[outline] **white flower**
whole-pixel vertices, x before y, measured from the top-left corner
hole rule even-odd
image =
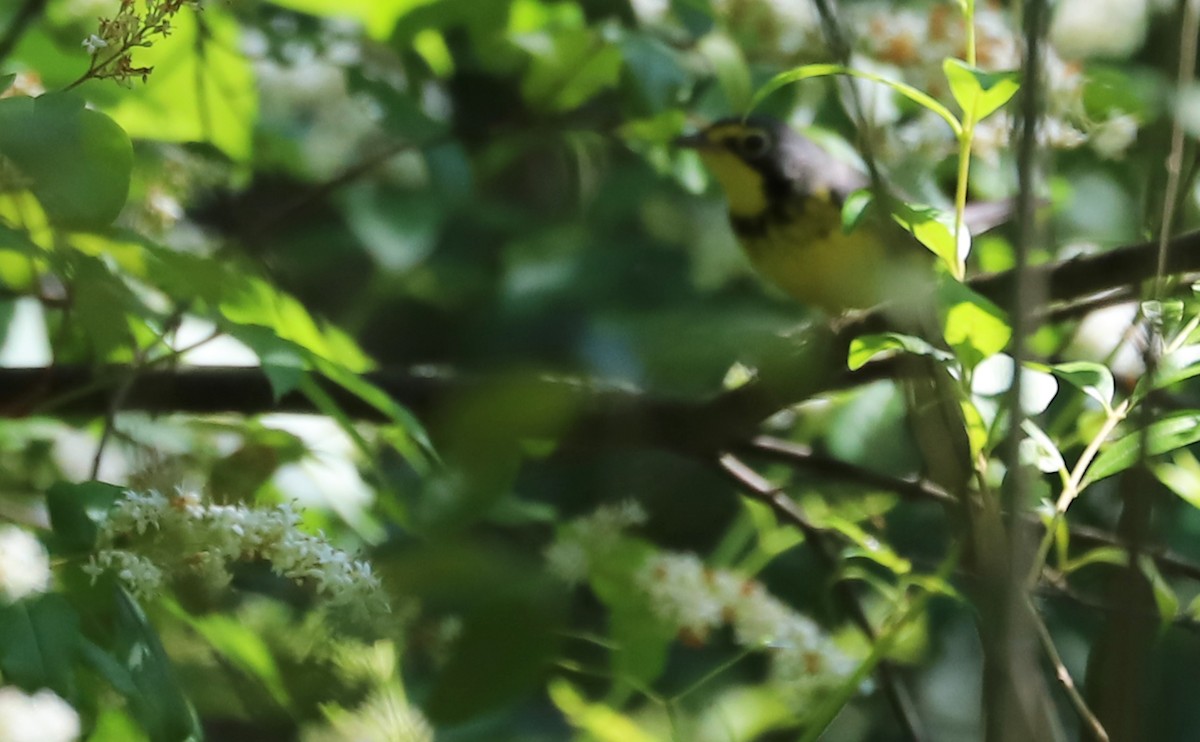
[[[1148,9],[1146,0],[1062,0],[1056,8],[1049,32],[1052,44],[1064,56],[1075,59],[1098,56],[1109,57],[1127,57],[1141,46],[1146,34]]]
[[[1116,159],[1122,156],[1136,138],[1138,130],[1138,120],[1130,114],[1115,114],[1092,130],[1090,134],[1090,144],[1103,159]]]
[[[9,601],[19,600],[30,595],[44,592],[48,589],[51,579],[49,557],[43,545],[34,535],[15,525],[0,526],[0,596]]]
[[[81,730],[78,713],[56,694],[48,690],[41,690],[30,696],[13,687],[0,688],[0,742],[71,742],[78,739]]]
[[[699,637],[721,624],[723,620],[723,606],[713,591],[705,565],[698,557],[692,554],[677,554],[663,553],[650,558],[635,577],[635,584],[646,592],[651,608],[655,614],[675,627]]]
[[[99,50],[108,46],[108,42],[102,38],[95,34],[91,34],[82,41],[81,46],[87,51],[89,55],[95,55]]]
[[[588,577],[591,564],[588,552],[578,540],[568,539],[558,539],[545,549],[544,556],[547,563],[547,567],[552,574],[569,584],[577,584],[582,582]]]

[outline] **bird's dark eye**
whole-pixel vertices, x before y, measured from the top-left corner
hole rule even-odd
[[[741,149],[745,155],[755,157],[760,156],[766,153],[770,146],[770,142],[767,136],[760,132],[751,132],[742,137],[741,142]]]

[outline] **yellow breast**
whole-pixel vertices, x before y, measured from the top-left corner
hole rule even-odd
[[[851,309],[870,307],[882,301],[886,294],[889,269],[886,250],[880,239],[869,229],[860,228],[848,232],[843,229],[840,208],[828,199],[811,197],[795,205],[788,214],[767,215],[756,221],[734,218],[733,223],[740,243],[756,270],[770,281],[802,303],[819,308],[829,314],[836,315]]]

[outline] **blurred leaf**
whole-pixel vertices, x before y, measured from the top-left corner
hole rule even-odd
[[[52,222],[66,227],[97,228],[109,225],[123,208],[128,195],[133,161],[132,145],[125,130],[105,114],[86,108],[84,99],[73,93],[52,93],[37,98],[13,97],[0,100],[0,154],[12,161],[25,177]]]
[[[285,395],[298,387],[305,374],[310,367],[309,354],[297,344],[281,338],[271,328],[255,325],[245,325],[231,324],[224,328],[227,334],[245,344],[258,356],[262,370],[269,382],[276,403]]]
[[[625,61],[625,70],[643,110],[651,114],[659,113],[677,103],[689,80],[689,76],[683,68],[679,54],[664,43],[650,36],[634,33],[626,33],[621,36],[619,46],[621,54]]]
[[[1150,424],[1146,430],[1145,448],[1147,456],[1154,456],[1169,452],[1200,441],[1200,411],[1183,411],[1168,415]],[[1083,480],[1081,489],[1095,482],[1130,468],[1138,462],[1142,452],[1142,430],[1122,437],[1103,450],[1093,462]]]
[[[1021,421],[1021,427],[1028,437],[1022,443],[1030,446],[1022,445],[1022,459],[1023,463],[1034,465],[1040,472],[1067,475],[1067,466],[1055,442],[1035,423],[1029,418]]]
[[[268,644],[255,631],[231,615],[213,614],[201,617],[194,617],[177,607],[172,613],[199,633],[228,663],[266,688],[274,701],[284,708],[290,707],[291,702],[278,666]]]
[[[1103,546],[1089,550],[1080,556],[1060,563],[1059,569],[1064,575],[1068,575],[1086,566],[1094,564],[1105,564],[1117,566],[1124,566],[1128,564],[1129,551],[1121,547],[1109,546]]]
[[[236,19],[220,5],[209,4],[200,12],[187,5],[172,18],[170,37],[156,39],[152,46],[135,51],[133,59],[135,65],[154,67],[145,84],[126,89],[105,80],[87,83],[88,94],[133,137],[161,141],[211,143],[234,161],[247,162],[252,153],[254,123],[257,119],[258,97],[250,62],[241,52],[241,32]]]
[[[940,361],[947,361],[952,358],[949,354],[919,337],[897,333],[882,333],[856,337],[851,343],[848,356],[848,366],[850,370],[857,370],[875,358],[898,351],[931,357]]]
[[[746,110],[748,112],[753,110],[753,102],[751,97],[752,85],[749,67],[742,51],[730,37],[719,31],[712,31],[699,40],[697,49],[714,73],[731,110],[736,111]]]
[[[890,546],[873,535],[868,533],[856,524],[835,515],[825,515],[820,520],[820,524],[837,532],[854,544],[856,548],[847,549],[844,553],[846,557],[864,557],[889,570],[896,575],[905,575],[912,571],[911,563],[894,552]]]
[[[1006,313],[989,300],[973,291],[967,286],[948,277],[940,282],[937,290],[939,306],[944,318],[944,337],[961,363],[969,369],[1003,350],[1011,340],[1012,330],[1008,323]]]
[[[80,633],[79,617],[63,596],[51,593],[0,606],[0,667],[5,683],[15,684],[28,691],[49,688],[65,699],[74,699],[76,695],[76,683],[73,662]]]
[[[153,742],[177,742],[190,739],[203,739],[203,733],[191,707],[176,679],[175,673],[156,633],[139,606],[124,590],[118,589],[114,591],[116,614],[115,633],[109,650],[118,663],[128,672],[135,691],[126,696],[134,715]]]
[[[65,556],[89,552],[95,547],[99,526],[106,520],[114,502],[122,496],[124,488],[96,481],[89,481],[80,483],[57,482],[47,491],[47,504],[54,536],[51,543],[54,552]]]
[[[622,64],[622,56],[619,48],[607,43],[596,30],[582,29],[564,29],[554,34],[542,33],[516,39],[517,43],[531,55],[533,60],[522,82],[522,93],[532,105],[554,111],[564,111],[577,108],[603,90],[617,85]]]
[[[1174,590],[1162,575],[1152,557],[1142,554],[1138,559],[1138,566],[1150,583],[1163,630],[1169,628],[1179,614],[1180,602]]]
[[[950,57],[945,59],[943,67],[952,94],[956,101],[964,112],[971,111],[976,121],[982,120],[1009,101],[1019,88],[1018,74],[1014,72],[988,72],[972,67],[961,60]]]
[[[600,703],[589,703],[571,684],[561,679],[554,679],[549,686],[549,692],[551,699],[572,726],[588,735],[588,738],[597,742],[657,742],[658,738],[642,730],[633,720],[610,707]]]
[[[96,720],[91,733],[87,738],[87,742],[148,742],[148,739],[139,727],[134,719],[120,709],[109,708],[102,711]]]
[[[1111,370],[1102,364],[1084,361],[1077,361],[1052,365],[1030,364],[1032,368],[1050,373],[1072,385],[1088,396],[1096,400],[1106,411],[1110,410],[1115,391],[1115,383]]]

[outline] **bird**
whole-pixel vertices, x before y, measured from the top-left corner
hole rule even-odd
[[[873,204],[865,218],[846,219],[844,207],[855,192],[872,187],[871,178],[778,120],[763,115],[722,119],[694,133],[676,139],[677,146],[694,150],[720,186],[727,200],[730,226],[755,271],[799,302],[837,319],[883,304],[896,329],[944,347],[933,296],[937,258]],[[914,435],[927,476],[951,493],[965,493],[974,469],[959,399],[962,393],[955,379],[933,357],[901,354],[897,358]],[[983,219],[996,221],[995,209],[989,209]]]
[[[752,266],[762,277],[805,305],[832,316],[872,307],[913,293],[933,281],[935,256],[889,221],[875,217],[851,226],[842,214],[850,195],[872,186],[867,175],[778,120],[763,115],[721,119],[695,133],[675,139],[677,146],[695,151],[725,194],[732,230]]]

